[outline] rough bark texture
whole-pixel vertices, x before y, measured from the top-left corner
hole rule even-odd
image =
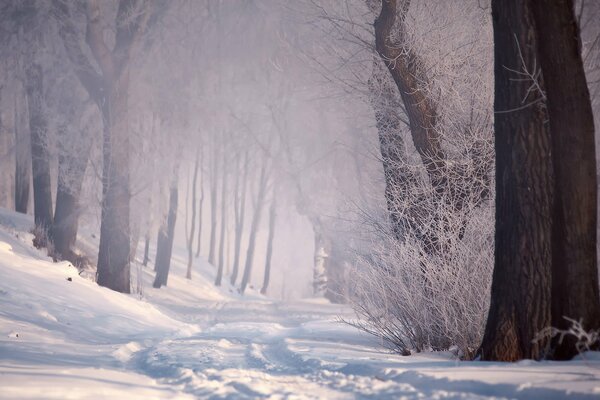
[[[550,118],[551,150],[554,168],[555,196],[553,244],[552,326],[564,330],[572,324],[563,317],[582,322],[585,330],[600,329],[600,301],[598,289],[598,274],[596,254],[596,209],[597,199],[595,146],[593,113],[581,55],[579,32],[572,0],[539,0],[531,2],[538,35],[538,57],[544,76],[548,114]],[[553,358],[568,359],[578,354],[575,337],[567,336],[560,344],[557,339],[553,344]]]
[[[545,122],[546,116],[541,100],[542,93],[530,89],[532,82],[513,71],[533,70],[536,58],[536,40],[529,0],[493,0],[492,7],[494,34],[495,74],[496,214],[495,256],[490,309],[480,354],[483,360],[513,361],[525,358],[539,359],[545,346],[544,340],[533,342],[539,332],[550,325],[550,300],[552,249],[551,237],[552,191],[552,167],[550,155],[550,136]],[[540,73],[538,83],[542,85]]]
[[[43,74],[42,68],[39,64],[33,63],[26,68],[26,87],[29,112],[29,119],[31,138],[31,147],[34,205],[34,217],[36,229],[40,235],[36,235],[36,246],[46,246],[46,240],[45,235],[52,223],[53,218],[50,167],[50,159],[48,151],[47,134],[47,123],[43,108],[43,95],[44,91]]]

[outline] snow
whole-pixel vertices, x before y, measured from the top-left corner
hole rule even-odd
[[[195,265],[193,281],[185,279],[185,262],[183,249],[176,249],[168,287],[158,290],[151,287],[153,272],[136,264],[132,270],[141,272],[143,294],[123,295],[98,286],[66,262],[54,263],[43,252],[31,247],[31,218],[0,209],[0,399],[85,399],[108,398],[145,399],[241,398],[339,399],[353,398],[428,399],[600,399],[600,353],[587,353],[570,362],[544,362],[524,361],[512,364],[458,361],[449,353],[426,353],[405,357],[389,353],[374,339],[339,321],[353,316],[350,310],[322,299],[309,299],[290,302],[275,301],[258,294],[242,297],[231,287],[215,288],[212,284],[215,272],[209,264]]]

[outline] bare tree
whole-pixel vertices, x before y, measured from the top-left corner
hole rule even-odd
[[[257,192],[254,203],[254,208],[250,230],[248,246],[247,250],[244,270],[240,287],[240,292],[243,294],[250,280],[253,266],[256,243],[256,235],[257,235],[262,213],[262,209],[264,204],[268,182],[267,160],[263,160],[261,168],[260,175],[257,185]]]
[[[98,284],[125,293],[130,293],[130,239],[129,204],[130,200],[129,163],[130,142],[128,133],[127,104],[130,82],[130,65],[135,53],[141,46],[149,21],[155,21],[159,7],[153,2],[145,2],[133,0],[120,0],[114,22],[116,29],[114,47],[110,47],[104,36],[104,25],[101,4],[95,0],[88,0],[85,11],[86,23],[86,44],[100,70],[96,70],[80,43],[80,39],[69,5],[60,0],[55,0],[54,4],[60,25],[60,33],[69,58],[80,81],[100,110],[103,122],[103,188],[100,245],[98,260],[97,278]]]

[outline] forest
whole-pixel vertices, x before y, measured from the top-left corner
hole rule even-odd
[[[571,398],[592,399],[600,393],[600,309],[597,145],[600,137],[600,0],[0,0],[0,388],[0,398]]]

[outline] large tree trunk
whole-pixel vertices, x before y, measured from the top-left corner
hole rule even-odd
[[[162,223],[158,233],[157,247],[157,251],[155,263],[156,276],[153,285],[154,288],[159,288],[167,285],[170,267],[177,213],[178,199],[178,166],[176,166],[173,179],[170,186],[169,207],[168,216],[166,220],[166,224]]]
[[[515,71],[533,70],[536,64],[536,41],[530,2],[521,0],[493,0],[492,5],[495,63],[495,105],[496,199],[495,261],[491,293],[491,304],[480,354],[483,360],[513,361],[525,358],[540,358],[546,343],[542,340],[534,342],[535,336],[551,324],[550,301],[552,250],[551,234],[552,198],[552,170],[549,133],[545,124],[546,116],[540,91],[531,90],[532,82]],[[542,85],[540,73],[537,83]]]
[[[127,103],[129,80],[129,73],[125,70],[119,80],[114,84],[103,113],[105,127],[103,137],[103,191],[100,244],[98,259],[97,280],[98,284],[123,293],[130,293],[130,200],[129,141],[127,117]]]
[[[269,215],[269,231],[267,243],[267,249],[265,265],[263,284],[261,290],[261,294],[266,295],[270,281],[271,268],[271,264],[273,248],[273,243],[275,230],[276,214],[276,194],[273,190],[273,197],[270,208]]]
[[[15,146],[15,196],[14,200],[15,204],[15,211],[26,214],[27,212],[30,194],[31,166],[31,147],[29,129],[24,129],[24,125],[22,120],[25,113],[21,111],[21,96],[15,94],[14,111],[14,124]]]
[[[593,113],[581,55],[579,31],[572,0],[540,0],[532,2],[538,37],[538,59],[544,75],[551,138],[555,185],[555,198],[553,244],[552,326],[564,330],[572,325],[566,318],[581,322],[586,330],[598,330],[600,326],[600,301],[598,289],[598,273],[596,255],[597,196],[594,127]],[[568,335],[561,343],[557,338],[553,344],[554,358],[569,359],[578,353],[577,338]]]
[[[43,95],[44,91],[42,67],[38,63],[33,63],[26,68],[26,84],[31,140],[32,172],[33,178],[34,206],[34,219],[37,232],[35,242],[36,246],[44,247],[46,243],[46,235],[53,221],[50,164],[50,157],[48,152],[47,133],[47,122],[43,107]]]
[[[254,213],[251,225],[249,241],[246,255],[245,266],[240,287],[240,292],[243,294],[251,278],[256,240],[258,229],[260,222],[267,184],[268,179],[266,171],[266,162],[264,163],[261,169],[258,192],[255,205]]]

